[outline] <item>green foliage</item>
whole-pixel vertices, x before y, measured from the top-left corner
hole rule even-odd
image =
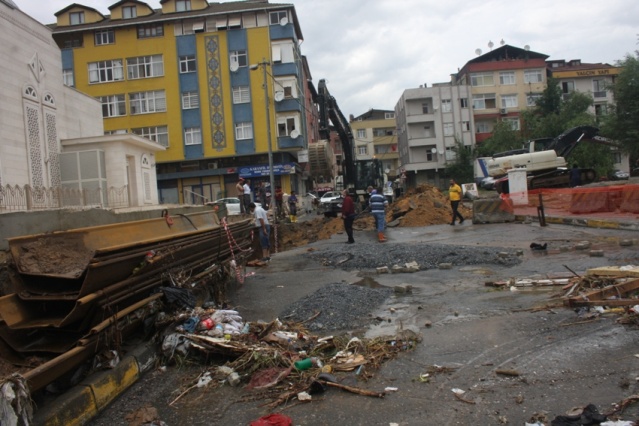
[[[474,182],[474,172],[473,168],[474,154],[471,148],[463,145],[460,141],[456,140],[455,147],[453,148],[456,154],[456,158],[452,163],[448,163],[445,170],[444,175],[454,179],[458,182]]]
[[[574,164],[578,164],[579,168],[595,169],[597,176],[606,176],[609,172],[613,170],[614,164],[612,152],[608,146],[587,143],[578,145],[572,152],[567,160],[570,168]]]
[[[487,156],[491,156],[496,153],[507,151],[514,149],[522,148],[523,142],[520,132],[512,130],[510,124],[502,121],[500,121],[495,126],[491,137],[480,144],[477,150],[478,157]]]
[[[609,106],[608,114],[602,124],[602,132],[608,137],[620,142],[633,159],[639,159],[639,52],[636,52],[636,56],[628,55],[624,60],[619,62],[617,65],[623,67],[619,74],[616,78],[614,84],[610,88],[613,92],[616,106]]]

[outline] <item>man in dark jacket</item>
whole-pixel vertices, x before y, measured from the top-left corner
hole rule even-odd
[[[345,243],[351,244],[355,242],[353,236],[353,223],[356,218],[354,201],[350,196],[349,192],[345,189],[342,193],[344,199],[342,203],[342,208],[341,213],[344,223],[345,231],[348,237],[348,241]]]

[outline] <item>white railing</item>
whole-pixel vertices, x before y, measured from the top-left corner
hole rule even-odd
[[[118,188],[113,187],[107,188],[87,189],[56,187],[32,187],[28,185],[21,186],[17,185],[0,186],[0,212],[41,210],[65,208],[78,209],[90,207],[109,208],[118,208],[129,207],[128,186]]]

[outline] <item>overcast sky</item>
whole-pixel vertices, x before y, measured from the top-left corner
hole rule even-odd
[[[345,115],[360,115],[371,108],[392,110],[405,89],[450,80],[450,75],[476,56],[475,50],[489,51],[488,43],[492,40],[496,49],[502,40],[507,44],[522,48],[526,45],[533,51],[548,55],[550,59],[580,59],[585,63],[614,63],[638,50],[639,0],[532,0],[299,0],[286,1],[270,0],[271,3],[294,3],[304,38],[301,50],[307,56],[315,86],[320,79],[326,79],[328,88]],[[54,13],[75,2],[95,8],[105,15],[109,13],[108,7],[118,0],[13,0],[21,10],[45,24],[55,22]],[[152,8],[160,8],[159,0],[147,0]]]

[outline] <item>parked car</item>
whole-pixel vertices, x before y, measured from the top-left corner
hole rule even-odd
[[[205,204],[210,205],[218,205],[222,204],[226,205],[228,215],[239,215],[241,212],[240,203],[240,199],[235,197],[231,197],[227,198],[223,198]],[[255,205],[262,205],[256,202]]]
[[[322,195],[319,201],[321,205],[322,204],[325,203],[329,203],[337,199],[342,198],[341,192],[337,191],[329,191]]]
[[[618,170],[614,170],[609,174],[609,178],[612,180],[628,180],[630,176],[631,175],[627,172],[620,170],[616,169]]]

